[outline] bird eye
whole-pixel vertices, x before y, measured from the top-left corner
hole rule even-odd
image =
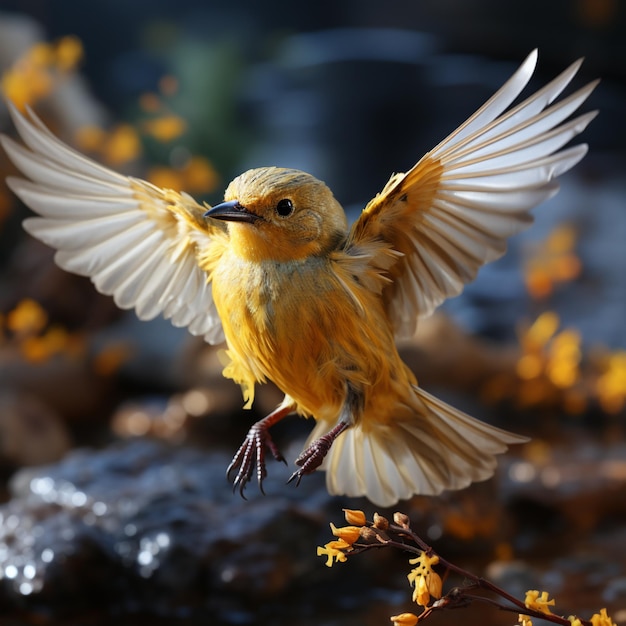
[[[279,216],[283,217],[287,217],[293,213],[294,209],[294,205],[290,199],[282,199],[277,203],[276,207],[276,211]]]

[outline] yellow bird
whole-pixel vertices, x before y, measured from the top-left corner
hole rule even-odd
[[[596,111],[565,121],[590,96],[596,81],[554,103],[580,67],[580,60],[517,106],[510,107],[534,73],[536,50],[492,98],[405,174],[395,174],[349,229],[342,207],[324,183],[299,170],[267,167],[246,171],[229,184],[222,203],[208,210],[186,195],[105,169],[61,143],[32,112],[25,117],[11,107],[12,117],[26,148],[3,136],[2,143],[9,157],[30,181],[12,178],[8,182],[17,195],[40,216],[25,220],[26,231],[57,250],[55,260],[65,270],[90,277],[99,292],[112,295],[120,308],[133,308],[142,320],[160,315],[215,344],[226,340],[229,362],[223,374],[241,385],[247,408],[253,403],[255,384],[271,379],[286,395],[281,405],[253,426],[229,468],[241,493],[255,473],[262,490],[267,449],[278,460],[285,461],[270,437],[269,428],[292,412],[317,421],[291,479],[298,479],[318,468],[325,469],[329,493],[365,497],[384,507],[415,494],[436,494],[491,477],[496,466],[495,455],[526,439],[495,428],[458,411],[424,391],[397,352],[394,340],[413,335],[419,318],[430,314],[444,299],[458,294],[484,264],[504,254],[507,238],[531,223],[530,209],[558,192],[555,178],[575,165],[586,153],[586,144],[560,149],[589,124]]]

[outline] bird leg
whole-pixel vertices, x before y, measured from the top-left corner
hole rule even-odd
[[[264,495],[263,481],[267,474],[265,463],[265,447],[267,447],[277,461],[286,462],[272,438],[269,432],[269,428],[291,413],[293,408],[290,404],[285,405],[281,404],[277,409],[261,420],[252,425],[244,441],[234,456],[227,470],[227,478],[230,479],[231,472],[238,470],[233,483],[233,491],[238,487],[240,494],[245,500],[244,491],[245,487],[250,480],[256,467],[257,478],[260,490]]]
[[[334,428],[324,435],[311,443],[298,457],[295,461],[296,465],[301,466],[291,476],[287,482],[289,483],[296,479],[296,486],[300,484],[302,477],[313,472],[320,466],[335,440],[349,425],[346,421],[340,421]]]

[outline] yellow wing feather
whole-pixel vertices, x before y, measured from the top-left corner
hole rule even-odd
[[[584,130],[597,112],[584,114],[570,121],[564,121],[588,98],[598,81],[590,83],[567,98],[554,102],[576,73],[582,61],[574,63],[547,85],[513,108],[507,109],[527,84],[535,68],[537,54],[534,50],[511,78],[471,117],[405,174],[394,174],[381,193],[369,203],[353,227],[346,245],[346,251],[368,249],[372,242],[383,243],[403,256],[387,271],[391,282],[382,286],[387,312],[397,337],[410,336],[414,331],[418,317],[430,314],[443,300],[460,292],[465,284],[473,279],[482,265],[505,253],[507,238],[525,228],[532,220],[530,209],[559,191],[555,178],[575,165],[586,154],[587,146],[583,144],[560,151],[569,140]],[[376,253],[371,262],[377,264]]]
[[[226,237],[222,223],[202,217],[207,208],[198,205],[189,195],[162,189],[139,179],[123,176],[96,163],[70,148],[54,136],[31,111],[26,118],[9,103],[9,109],[15,125],[26,147],[5,136],[0,137],[3,147],[13,162],[30,180],[11,178],[7,181],[10,187],[39,216],[26,219],[23,226],[29,233],[57,250],[54,260],[65,270],[89,277],[101,293],[112,295],[120,308],[134,308],[139,318],[146,320],[161,314],[177,326],[185,326],[194,334],[204,336],[207,341],[217,343],[223,340],[222,327],[213,301],[207,273],[198,265],[201,257],[205,266],[210,265],[210,256],[221,253]]]

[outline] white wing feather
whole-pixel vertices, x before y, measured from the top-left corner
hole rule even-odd
[[[124,309],[134,308],[140,320],[152,319],[160,314],[177,326],[187,326],[191,333],[202,336],[211,343],[223,342],[223,331],[212,297],[207,275],[198,265],[197,254],[214,244],[214,237],[222,232],[220,225],[207,224],[205,228],[185,217],[185,213],[201,217],[205,210],[186,195],[165,191],[143,181],[120,175],[96,163],[70,148],[54,136],[31,111],[26,118],[9,103],[11,115],[26,148],[4,135],[1,139],[4,149],[17,168],[31,181],[11,177],[7,182],[15,193],[40,216],[26,219],[23,226],[30,234],[57,250],[54,261],[65,270],[90,277],[98,290],[113,297],[117,305]]]
[[[523,229],[532,221],[530,210],[556,193],[558,188],[555,178],[570,169],[586,154],[587,146],[583,144],[561,150],[566,143],[585,129],[598,112],[587,113],[569,121],[565,121],[588,97],[599,81],[592,82],[560,101],[554,102],[577,72],[582,61],[577,61],[544,87],[519,104],[507,110],[530,80],[536,64],[537,52],[533,51],[510,79],[474,114],[404,175],[394,175],[385,188],[367,207],[353,229],[347,246],[366,247],[368,241],[384,241],[404,256],[388,271],[393,282],[384,289],[387,309],[397,337],[406,337],[413,334],[419,316],[429,315],[444,299],[459,294],[466,283],[473,280],[482,265],[505,253],[507,238]]]

